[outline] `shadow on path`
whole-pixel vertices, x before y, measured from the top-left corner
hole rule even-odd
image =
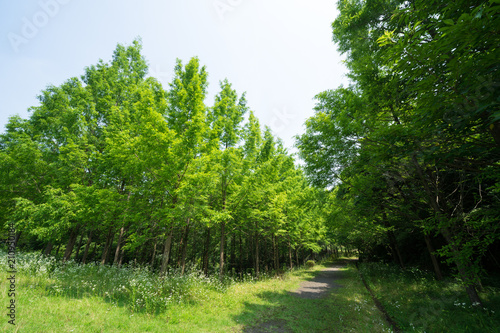
[[[346,265],[334,265],[336,266],[329,267],[319,272],[312,280],[301,283],[300,288],[291,294],[301,298],[310,299],[315,299],[319,298],[324,297],[329,293],[331,289],[343,287],[335,281],[344,278],[345,274],[341,269]]]
[[[326,296],[337,289],[343,287],[337,282],[345,277],[345,272],[341,269],[346,266],[346,262],[338,262],[320,271],[312,272],[307,272],[315,276],[310,280],[302,282],[299,288],[293,292],[263,292],[258,296],[274,304],[270,306],[252,304],[246,304],[248,311],[253,314],[260,313],[261,315],[257,320],[259,324],[255,325],[248,324],[243,328],[243,332],[250,333],[261,333],[266,332],[285,333],[297,331],[298,327],[292,330],[290,326],[292,322],[296,323],[300,322],[302,328],[298,331],[311,332],[330,332],[332,322],[331,313],[331,308],[335,306],[331,299]],[[244,322],[247,321],[243,318],[239,318]]]

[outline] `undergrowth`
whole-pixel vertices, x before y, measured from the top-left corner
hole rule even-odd
[[[47,257],[34,253],[17,253],[16,258],[16,268],[18,276],[22,277],[19,287],[27,286],[31,289],[38,289],[47,296],[57,296],[74,298],[93,297],[99,297],[110,304],[128,307],[133,312],[144,312],[152,314],[164,311],[172,304],[186,303],[206,300],[212,291],[224,292],[226,288],[237,281],[245,281],[250,282],[256,279],[249,274],[238,277],[226,276],[222,281],[214,276],[207,276],[193,267],[188,267],[182,275],[179,270],[172,269],[166,276],[161,276],[146,266],[130,265],[125,265],[121,267],[102,265],[96,263],[81,265],[71,260],[64,263],[52,257]],[[0,253],[0,267],[6,267],[7,257],[5,253]],[[260,279],[265,279],[270,276],[262,275]]]
[[[415,268],[409,268],[402,270],[395,265],[379,263],[361,263],[359,267],[360,271],[373,291],[388,313],[404,332],[476,332],[480,333],[491,332],[498,332],[500,325],[500,287],[486,286],[480,294],[483,301],[482,307],[469,301],[464,289],[456,280],[450,279],[437,281],[431,273]]]

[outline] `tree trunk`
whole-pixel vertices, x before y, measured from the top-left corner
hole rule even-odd
[[[94,242],[94,246],[92,252],[92,257],[91,255],[92,260],[95,260],[97,248],[97,242]]]
[[[83,239],[85,233],[83,233],[80,235],[80,239],[78,243],[75,255],[75,260],[77,260],[79,255],[80,250],[82,245]]]
[[[83,257],[81,262],[82,262],[83,265],[84,263],[85,265],[86,261],[88,254],[91,242],[92,236],[92,229],[89,233],[88,239],[86,244]]]
[[[292,251],[290,241],[288,241],[288,251],[289,261],[289,265],[290,269],[294,269],[293,268]]]
[[[203,271],[206,276],[208,276],[208,267],[209,258],[210,238],[210,233],[211,229],[209,228],[207,228],[205,237],[203,259]]]
[[[471,303],[476,303],[482,306],[482,303],[477,292],[475,285],[477,282],[477,277],[470,277],[467,273],[463,263],[460,258],[460,254],[453,240],[450,230],[447,228],[441,228],[441,233],[447,242],[451,247],[453,259],[458,270],[460,278],[466,285],[465,287]],[[419,163],[414,154],[412,157],[412,161],[426,193],[429,204],[439,217],[444,215],[440,208],[437,198],[437,194],[434,194],[429,187]],[[448,218],[445,215],[444,218]]]
[[[436,276],[437,280],[442,280],[443,277],[440,268],[438,261],[435,255],[434,254],[434,249],[432,245],[430,237],[425,233],[424,232],[424,236],[427,247],[433,266]]]
[[[119,258],[118,267],[121,267],[124,256],[124,250],[125,250],[123,246],[122,249],[121,249]]]
[[[76,226],[71,232],[66,248],[63,258],[63,262],[66,262],[70,257],[77,239],[79,226]]]
[[[158,238],[156,237],[155,236],[154,243],[150,264],[152,270],[154,267],[154,263],[156,254]]]
[[[230,263],[230,269],[233,270],[236,266],[236,261],[235,256],[236,246],[235,235],[236,234],[232,233],[231,238],[231,246]]]
[[[126,231],[125,227],[123,225],[120,230],[116,248],[113,263],[113,265],[117,265],[119,261],[119,259],[122,243],[124,235]]]
[[[20,237],[22,233],[22,231],[18,231],[20,232],[16,232],[15,236],[15,240],[14,245],[16,248],[19,241]]]
[[[405,269],[405,266],[403,262],[400,250],[398,244],[397,240],[393,231],[392,230],[388,230],[388,235],[390,242],[395,254],[395,258],[402,269]]]
[[[460,276],[465,283],[465,288],[471,302],[478,304],[482,306],[482,302],[477,292],[476,285],[478,284],[478,280],[476,276],[469,276],[466,270],[467,263],[463,263],[460,259],[460,255],[459,251],[453,241],[453,236],[448,228],[442,228],[441,232],[445,238],[447,242],[451,245],[452,253],[456,265]]]
[[[46,247],[43,254],[45,255],[43,256],[47,256],[50,255],[51,252],[54,244],[50,241],[49,242]]]
[[[101,265],[104,265],[107,261],[108,255],[110,251],[109,250],[111,246],[115,236],[112,229],[113,229],[112,226],[110,226],[106,240],[105,246],[102,253],[101,261]]]
[[[162,259],[162,263],[160,271],[160,275],[165,275],[166,273],[170,255],[171,245],[173,233],[173,228],[172,226],[170,232],[165,241],[164,249]]]
[[[243,259],[242,244],[242,240],[241,231],[240,229],[239,236],[239,270],[240,275],[242,274],[243,270]]]
[[[224,274],[224,255],[225,235],[225,222],[222,222],[221,225],[221,229],[220,248],[220,260],[219,279],[223,280],[222,279]]]
[[[190,218],[188,218],[187,221],[183,238],[184,239],[184,243],[182,247],[181,269],[181,275],[183,275],[185,271],[186,256],[188,243],[188,239]]]
[[[274,269],[277,270],[279,269],[279,263],[277,246],[276,237],[274,234],[272,237],[273,255],[273,261]]]
[[[259,259],[259,236],[257,231],[256,230],[255,237],[255,270],[256,278],[259,278],[259,268],[260,264]]]

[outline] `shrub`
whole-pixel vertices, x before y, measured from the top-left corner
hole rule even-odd
[[[309,268],[311,268],[315,266],[315,261],[313,260],[309,260],[306,262],[306,266]]]

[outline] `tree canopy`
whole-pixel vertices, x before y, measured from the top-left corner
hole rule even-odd
[[[297,137],[300,155],[306,162],[305,170],[311,182],[317,186],[330,189],[331,210],[327,214],[333,234],[355,245],[368,256],[374,256],[379,246],[388,246],[396,262],[404,267],[405,262],[417,260],[414,249],[422,246],[424,240],[437,275],[441,275],[434,246],[441,257],[454,266],[472,302],[480,303],[476,290],[493,249],[498,249],[500,208],[499,196],[500,180],[500,121],[498,80],[499,6],[496,1],[426,1],[347,0],[337,2],[340,13],[333,23],[333,40],[337,43],[339,51],[345,54],[351,85],[317,94],[316,114],[306,122],[306,133]],[[415,241],[416,234],[423,242]]]
[[[136,39],[130,46],[118,45],[110,62],[101,61],[84,69],[83,76],[71,78],[59,86],[50,86],[39,95],[40,106],[32,107],[29,119],[11,117],[4,134],[0,135],[0,191],[1,219],[5,228],[11,222],[15,223],[19,248],[59,254],[63,260],[94,261],[119,265],[125,262],[141,262],[165,275],[170,268],[184,270],[189,262],[208,273],[218,271],[221,279],[226,272],[241,273],[274,270],[300,263],[312,253],[318,253],[325,238],[313,207],[303,203],[316,197],[317,191],[310,187],[291,156],[269,129],[262,130],[256,117],[248,108],[245,94],[238,94],[227,79],[220,82],[220,90],[211,106],[206,104],[208,72],[196,56],[184,64],[177,59],[172,80],[167,90],[154,77],[148,77],[148,64],[141,54],[142,43]]]

